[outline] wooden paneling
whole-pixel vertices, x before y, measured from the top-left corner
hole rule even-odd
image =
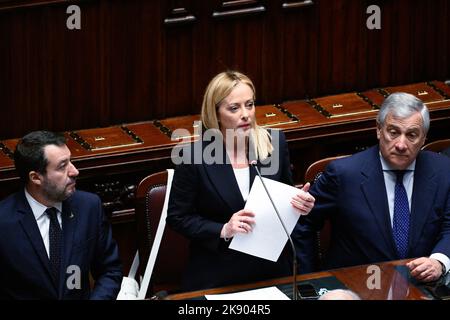
[[[106,34],[109,40],[109,44],[106,53],[109,60],[108,64],[109,103],[106,107],[110,113],[109,123],[122,123],[126,121],[133,121],[148,120],[164,114],[163,110],[164,102],[162,93],[166,86],[160,79],[163,72],[164,61],[161,55],[162,27],[161,1],[127,1],[117,0],[108,2],[108,28]]]
[[[289,100],[410,83],[432,79],[445,80],[450,76],[450,4],[444,0],[435,0],[432,4],[421,0],[371,1],[336,0],[294,1],[263,0],[259,1],[147,0],[119,0],[75,1],[81,10],[81,30],[67,30],[67,1],[25,1],[0,1],[0,100],[3,124],[0,128],[0,139],[16,138],[34,129],[73,130],[199,113],[204,89],[213,75],[225,69],[238,69],[250,75],[256,84],[258,104],[271,104]],[[369,30],[366,26],[366,7],[375,3],[381,7],[381,30]]]
[[[4,12],[0,11],[0,38],[2,42],[0,54],[1,71],[0,78],[0,90],[2,113],[6,118],[0,129],[0,137],[20,136],[29,131],[43,128],[60,131],[69,128],[79,128],[102,125],[103,116],[99,100],[105,95],[102,75],[104,71],[101,64],[102,48],[99,44],[102,38],[99,32],[100,22],[96,17],[101,11],[101,7],[94,3],[86,2],[83,6],[83,29],[78,31],[69,31],[66,27],[66,6],[62,5],[42,6],[29,9],[12,10]]]
[[[317,90],[318,58],[318,48],[319,44],[318,33],[319,20],[317,19],[319,11],[319,6],[311,6],[307,7],[300,7],[295,10],[289,11],[279,9],[278,13],[274,14],[272,21],[266,25],[267,33],[271,36],[271,40],[265,43],[265,49],[271,48],[274,52],[273,57],[269,56],[265,62],[266,66],[272,66],[271,72],[266,74],[266,81],[267,85],[264,89],[269,93],[269,97],[278,101],[285,99],[288,100],[298,99],[300,97],[311,97],[316,95]],[[280,90],[270,96],[272,86]],[[325,53],[328,58],[330,52]],[[273,77],[278,80],[274,82]],[[279,59],[279,67],[277,64]]]

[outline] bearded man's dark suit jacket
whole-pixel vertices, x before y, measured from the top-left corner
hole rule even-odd
[[[176,167],[170,197],[167,220],[168,225],[190,239],[190,255],[182,286],[184,290],[194,290],[248,282],[292,274],[290,259],[290,248],[286,248],[276,263],[239,252],[228,248],[229,243],[220,238],[221,229],[234,213],[244,208],[245,204],[230,164],[202,164],[181,164]],[[280,130],[278,152],[272,153],[280,165],[273,175],[264,175],[263,165],[258,161],[257,165],[265,177],[292,185],[292,178],[290,168],[289,154],[284,135]],[[192,146],[203,152],[208,145],[209,141],[200,141]],[[250,168],[250,187],[254,180],[256,173],[254,168]],[[222,149],[224,158],[219,160],[225,161],[226,152]]]
[[[352,156],[336,160],[329,164],[325,171],[309,191],[316,199],[315,206],[309,215],[300,217],[298,231],[295,235],[299,244],[300,268],[302,272],[310,272],[314,270],[314,232],[323,225],[324,219],[330,218],[332,232],[330,246],[323,268],[327,269],[399,259],[393,237],[385,185],[378,145]],[[416,158],[409,233],[409,258],[427,256],[433,253],[443,253],[450,258],[450,159],[433,152],[421,151]]]
[[[115,299],[119,290],[122,277],[121,264],[119,260],[117,243],[112,239],[111,229],[104,216],[100,200],[96,195],[84,192],[77,191],[62,203],[62,226],[64,242],[64,253],[60,275],[59,287],[56,286],[50,272],[49,259],[34,215],[22,190],[12,195],[0,202],[0,300],[5,299]],[[69,278],[76,274],[70,266],[78,266],[81,274],[81,287],[72,289],[76,284],[74,278]],[[90,290],[89,271],[96,282],[94,288]],[[68,287],[65,282],[71,283]]]

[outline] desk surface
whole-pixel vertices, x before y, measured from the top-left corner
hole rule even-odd
[[[306,274],[297,276],[298,283],[306,281],[312,281],[318,279],[330,277],[334,277],[349,289],[353,290],[364,300],[430,300],[432,297],[426,294],[414,284],[414,280],[409,280],[408,272],[404,266],[408,260],[395,261],[330,270],[321,272]],[[230,286],[219,288],[169,295],[166,299],[171,300],[193,299],[200,298],[207,294],[219,294],[235,292],[270,286],[278,286],[292,283],[292,276],[249,284]],[[379,279],[375,278],[379,273]]]

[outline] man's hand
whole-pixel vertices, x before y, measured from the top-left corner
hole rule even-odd
[[[298,194],[294,196],[291,200],[291,204],[297,209],[299,210],[301,215],[307,215],[312,209],[314,207],[315,199],[309,192],[310,187],[310,183],[308,182],[300,189]]]
[[[412,276],[418,280],[424,282],[429,282],[434,281],[439,279],[442,274],[442,265],[438,260],[430,258],[422,257],[409,262],[406,265],[409,269]]]

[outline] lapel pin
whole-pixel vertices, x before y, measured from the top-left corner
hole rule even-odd
[[[71,210],[69,217],[71,220],[74,216],[74,215],[72,211]]]

